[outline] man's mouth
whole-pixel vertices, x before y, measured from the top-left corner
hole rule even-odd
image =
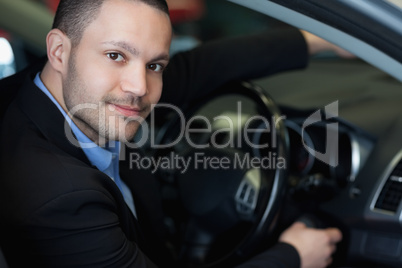
[[[145,108],[131,106],[121,105],[109,103],[110,107],[119,113],[126,117],[137,117],[141,115],[143,113],[144,109]]]

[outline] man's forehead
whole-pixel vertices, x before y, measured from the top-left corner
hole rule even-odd
[[[139,24],[144,27],[149,26],[153,27],[153,28],[171,32],[171,24],[169,15],[163,11],[142,1],[136,0],[105,0],[96,17],[88,26],[87,29],[96,24],[102,23],[104,28],[116,27],[116,31],[118,29],[124,28],[128,30],[135,28]]]
[[[149,57],[163,59],[170,58],[162,55],[168,55],[169,48],[172,34],[172,30],[169,17],[164,12],[137,0],[108,0],[103,5],[96,19],[93,20],[84,31],[82,41],[86,43],[85,47],[94,45],[95,44],[108,45],[121,48],[133,55],[136,56],[145,52],[155,52]],[[146,46],[142,45],[144,41]]]

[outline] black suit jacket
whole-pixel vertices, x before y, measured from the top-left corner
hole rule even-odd
[[[91,267],[154,267],[156,262],[161,266],[169,267],[163,242],[164,232],[161,202],[155,181],[149,172],[129,169],[126,162],[120,163],[121,176],[132,191],[139,221],[133,217],[117,187],[111,179],[91,165],[81,148],[76,147],[66,140],[63,117],[55,105],[33,84],[33,76],[42,69],[40,64],[0,82],[2,96],[0,113],[1,125],[0,242],[6,258],[11,267],[70,267],[74,266]],[[281,71],[305,66],[307,59],[306,46],[302,37],[297,31],[291,30],[285,33],[277,32],[211,43],[192,51],[175,55],[164,75],[164,88],[161,101],[181,106],[230,80],[252,78]],[[294,248],[285,244],[280,244],[273,249],[258,256],[245,265],[269,266],[282,265],[298,266],[299,260]]]

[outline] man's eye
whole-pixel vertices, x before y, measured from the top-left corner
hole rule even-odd
[[[107,53],[107,55],[111,60],[119,62],[124,61],[124,57],[121,54],[117,53]]]
[[[164,66],[160,64],[150,64],[146,67],[149,69],[156,72],[160,72],[164,70]]]

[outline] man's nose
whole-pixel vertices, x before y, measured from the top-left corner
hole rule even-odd
[[[144,67],[140,67],[136,66],[138,67],[131,68],[125,71],[125,72],[121,81],[121,87],[122,91],[127,92],[129,92],[133,94],[137,97],[141,97],[147,94],[147,85],[146,68]]]

